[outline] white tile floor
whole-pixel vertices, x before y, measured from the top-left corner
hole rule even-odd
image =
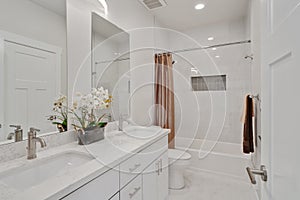
[[[169,200],[256,200],[258,199],[254,188],[251,184],[245,181],[230,176],[224,175],[215,174],[208,172],[204,172],[197,170],[188,169],[185,171],[186,187],[182,190],[170,190]]]

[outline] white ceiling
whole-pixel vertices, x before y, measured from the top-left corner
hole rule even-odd
[[[39,5],[56,13],[62,16],[66,16],[66,0],[29,0]]]
[[[243,17],[247,14],[248,6],[250,0],[165,0],[168,6],[149,11],[158,19],[158,20],[168,27],[173,29],[182,31],[183,30],[209,24],[216,23],[222,21],[227,21]],[[60,15],[65,16],[66,14],[66,0],[29,0]],[[194,8],[197,3],[203,3],[207,6],[202,10],[195,10]]]
[[[93,12],[92,19],[92,25],[93,31],[101,35],[106,38],[108,38],[113,41],[117,43],[122,43],[127,42],[129,41],[129,37],[128,33],[118,27],[110,22],[94,13]]]
[[[244,17],[247,13],[248,8],[249,0],[164,0],[169,4],[165,7],[160,8],[150,11],[161,22],[168,27],[177,30],[183,30],[196,27],[203,25],[215,23],[222,21],[226,21]],[[202,10],[195,10],[194,8],[197,3],[203,3],[207,6]]]

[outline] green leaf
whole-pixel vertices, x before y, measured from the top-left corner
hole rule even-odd
[[[52,122],[52,124],[57,125],[62,125],[62,123],[58,122]]]
[[[101,129],[102,128],[106,126],[107,124],[107,122],[99,122],[98,125]]]

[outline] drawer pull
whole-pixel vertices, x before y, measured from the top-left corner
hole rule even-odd
[[[132,172],[139,168],[141,165],[142,164],[134,164],[136,165],[132,168],[129,168],[129,171]]]
[[[164,160],[160,159],[160,173],[163,173],[163,161]]]
[[[130,193],[129,194],[130,199],[134,197],[141,189],[141,187],[136,187],[138,188],[134,188],[134,192]]]
[[[155,163],[156,167],[156,172],[159,176],[160,174],[160,161],[158,161]]]

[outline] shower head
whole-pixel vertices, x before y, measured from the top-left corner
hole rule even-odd
[[[175,60],[173,60],[172,65],[176,64],[178,62]]]

